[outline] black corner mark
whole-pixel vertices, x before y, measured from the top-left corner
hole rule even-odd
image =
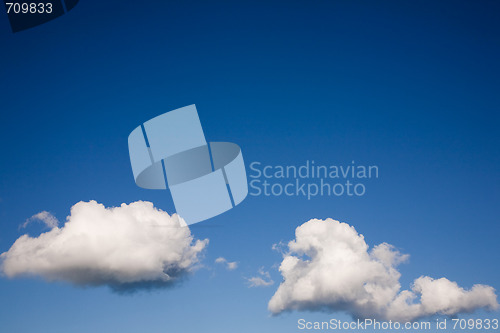
[[[37,26],[52,20],[64,14],[75,7],[79,0],[40,0],[36,1],[24,0],[4,0],[5,6],[12,30],[14,33]]]
[[[64,0],[66,5],[66,11],[69,11],[74,8],[79,1],[80,0]]]

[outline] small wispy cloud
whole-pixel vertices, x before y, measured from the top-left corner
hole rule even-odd
[[[272,250],[277,252],[284,256],[285,255],[287,254],[287,244],[282,241],[279,242],[272,245]]]
[[[249,287],[266,287],[270,286],[274,284],[274,281],[272,280],[268,271],[265,271],[263,267],[260,267],[258,271],[258,276],[251,277],[246,279],[249,285]]]
[[[226,258],[222,257],[218,257],[215,261],[215,263],[220,264],[222,264],[226,266],[226,269],[231,270],[229,271],[237,269],[238,265],[238,262],[229,262]]]
[[[21,228],[26,228],[29,224],[33,222],[38,221],[42,222],[47,228],[52,229],[58,227],[59,223],[58,219],[53,215],[49,212],[45,211],[43,211],[34,215],[26,220],[20,227]]]

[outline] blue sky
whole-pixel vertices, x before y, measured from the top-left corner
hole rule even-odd
[[[308,160],[327,165],[366,164],[379,166],[380,178],[369,181],[365,197],[248,197],[239,207],[190,228],[196,239],[211,239],[201,269],[175,288],[124,296],[113,293],[107,288],[76,288],[64,283],[48,283],[36,278],[0,279],[0,332],[139,332],[294,332],[298,317],[313,320],[350,317],[342,313],[288,313],[272,318],[266,306],[282,279],[276,267],[282,256],[270,248],[276,242],[293,240],[295,228],[312,218],[332,218],[352,224],[371,246],[387,241],[411,256],[409,263],[399,266],[403,289],[420,276],[445,277],[468,289],[477,282],[500,289],[499,200],[499,54],[499,2],[445,1],[328,1],[176,2],[152,1],[144,3],[83,0],[71,12],[49,23],[12,35],[6,15],[0,15],[2,99],[0,141],[0,252],[5,252],[24,231],[17,227],[39,211],[49,211],[63,222],[75,202],[95,200],[109,207],[144,199],[172,214],[175,210],[169,192],[144,190],[135,186],[128,157],[127,136],[136,126],[161,113],[195,103],[208,141],[233,141],[241,147],[247,167],[254,161],[272,165],[299,165]],[[276,283],[269,288],[248,288],[244,278],[254,276],[263,265]],[[239,263],[239,269],[229,272],[213,261],[220,256]],[[30,225],[29,233],[43,232],[41,225]],[[498,317],[498,313],[479,313],[472,317]]]

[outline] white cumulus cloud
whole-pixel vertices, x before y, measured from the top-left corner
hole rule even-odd
[[[220,264],[224,264],[228,270],[233,270],[237,269],[238,265],[238,262],[230,262],[226,259],[223,257],[218,257],[215,261],[215,263]]]
[[[71,214],[63,226],[52,225],[52,229],[36,237],[24,235],[17,239],[8,251],[0,255],[0,272],[11,278],[25,275],[38,276],[50,281],[63,281],[82,286],[90,286],[107,285],[117,291],[129,291],[144,288],[165,287],[173,284],[194,268],[198,262],[200,254],[208,244],[208,240],[194,240],[184,221],[177,214],[171,215],[155,208],[152,203],[140,201],[115,207],[107,208],[94,201],[77,203],[71,209]]]
[[[470,312],[482,308],[490,310],[499,308],[494,288],[486,285],[476,284],[469,290],[460,287],[455,283],[445,278],[435,279],[423,276],[415,280],[410,290],[402,290],[399,282],[400,274],[396,267],[408,259],[408,255],[402,255],[391,245],[384,243],[376,246],[370,250],[362,235],[351,226],[331,219],[321,220],[313,219],[296,228],[296,239],[288,243],[288,249],[279,268],[284,280],[269,302],[268,307],[273,314],[295,310],[346,311],[356,318],[371,318],[400,321],[412,321],[435,314],[454,315],[464,312]]]

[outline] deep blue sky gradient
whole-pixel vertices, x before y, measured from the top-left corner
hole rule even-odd
[[[467,288],[478,282],[500,288],[499,166],[500,84],[500,1],[154,1],[142,2],[82,0],[75,9],[55,21],[12,35],[5,13],[0,16],[1,63],[0,150],[0,252],[5,252],[22,233],[17,227],[35,213],[46,209],[64,221],[72,205],[82,200],[95,200],[109,207],[138,200],[149,200],[171,214],[175,211],[168,191],[146,191],[135,186],[128,159],[127,136],[136,126],[161,113],[195,103],[208,141],[233,141],[241,146],[247,167],[253,160],[272,165],[302,165],[307,159],[325,165],[378,164],[381,177],[367,183],[367,194],[360,198],[249,197],[235,209],[191,228],[196,237],[211,239],[204,261],[205,267],[175,288],[129,296],[115,295],[106,288],[80,289],[61,283],[48,283],[35,279],[0,280],[0,332],[295,332],[297,318],[317,319],[350,318],[342,314],[293,313],[271,318],[266,305],[281,279],[274,265],[280,262],[280,255],[270,250],[273,243],[292,240],[296,227],[312,218],[335,218],[355,226],[371,246],[387,241],[411,255],[410,262],[401,266],[403,289],[419,276],[445,277]],[[243,278],[255,275],[260,265],[270,270],[276,285],[262,289],[248,289]],[[219,255],[240,262],[240,268],[230,273],[212,263]],[[32,226],[30,232],[42,232],[41,226]]]

